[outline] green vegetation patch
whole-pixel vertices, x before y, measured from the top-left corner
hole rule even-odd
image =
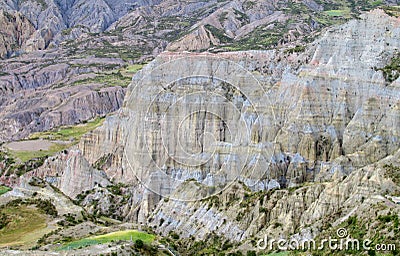
[[[96,74],[98,75],[92,78],[88,78],[76,81],[72,84],[74,85],[89,84],[94,83],[103,84],[109,86],[117,86],[126,87],[130,84],[131,80],[131,78],[123,75],[120,71],[109,73],[103,74]]]
[[[72,28],[70,28],[62,30],[61,34],[62,32],[62,36],[63,34],[65,36],[71,34],[72,30]]]
[[[244,255],[236,249],[240,246],[237,243],[231,242],[225,238],[215,234],[211,234],[205,239],[197,241],[191,242],[190,246],[186,248],[182,248],[179,242],[177,242],[175,238],[171,237],[170,236],[176,237],[173,232],[171,232],[169,237],[165,237],[160,240],[161,243],[167,245],[174,250],[176,250],[183,255]]]
[[[389,165],[385,165],[384,168],[386,170],[385,174],[385,178],[388,178],[392,180],[396,185],[400,187],[400,168],[399,166]],[[393,194],[396,196],[400,196],[400,191],[397,191]]]
[[[27,242],[31,242],[41,237],[34,234],[39,233],[37,232],[46,228],[46,216],[38,211],[37,209],[26,206],[21,206],[19,207],[15,207],[4,209],[2,211],[3,221],[6,219],[5,223],[1,221],[4,225],[0,232],[0,247],[1,247],[19,244],[23,244]]]
[[[14,159],[19,159],[26,166],[29,161],[37,160],[42,163],[48,157],[53,155],[74,145],[78,143],[83,135],[89,132],[102,125],[105,119],[106,118],[97,118],[93,120],[82,124],[74,126],[68,126],[55,129],[50,131],[34,133],[28,138],[31,140],[36,140],[61,141],[59,142],[53,142],[52,146],[47,150],[9,150],[8,154]],[[36,168],[40,166],[40,165],[35,164]]]
[[[298,53],[303,52],[306,50],[306,47],[301,45],[297,45],[293,48],[290,48],[286,50],[285,49],[285,53],[290,53],[290,54],[294,53]]]
[[[316,16],[315,19],[319,22],[325,26],[329,26],[342,24],[356,15],[357,14],[352,12],[350,7],[340,6],[345,8],[341,9],[333,9],[325,11]]]
[[[139,48],[134,48],[126,46],[117,46],[113,45],[106,41],[105,41],[103,46],[98,48],[92,48],[88,49],[81,46],[77,44],[78,43],[74,40],[67,41],[67,45],[70,55],[82,54],[84,56],[93,56],[97,58],[120,58],[125,61],[130,61],[141,58],[145,54],[150,54],[152,51],[152,49],[144,47]]]
[[[15,174],[19,177],[25,173],[42,166],[44,162],[47,158],[47,156],[32,156],[30,151],[25,156],[23,151],[20,156],[19,154],[14,155],[12,154],[16,152],[9,152],[7,153],[0,151],[0,162],[4,165],[4,169],[0,169],[0,175],[10,176],[11,174]],[[16,156],[21,157],[23,163],[16,161]]]
[[[24,200],[20,199],[17,199],[6,204],[0,207],[0,247],[5,247],[5,246],[34,244],[42,235],[48,231],[46,222],[47,218],[47,215],[54,217],[58,215],[56,208],[49,200],[33,199]]]
[[[39,212],[45,214],[55,217],[58,215],[56,208],[50,200],[36,199],[16,199],[12,201],[11,201],[4,205],[0,206],[0,212],[1,212],[8,209],[21,207],[24,206],[36,206]]]
[[[10,150],[10,155],[14,158],[19,159],[21,162],[26,163],[35,159],[39,161],[42,159],[55,154],[56,153],[61,151],[66,148],[66,144],[59,144],[55,143],[48,149],[50,150],[29,151],[22,151]],[[40,167],[42,165],[40,165],[36,167]],[[26,173],[27,171],[23,172]]]
[[[73,140],[75,141],[79,141],[83,135],[95,129],[103,124],[105,118],[97,118],[93,120],[79,125],[62,127],[51,131],[35,133],[30,136],[29,139],[41,139],[52,140],[69,141]]]
[[[121,74],[124,76],[132,77],[135,74],[142,69],[145,65],[146,64],[133,64],[135,65],[130,65],[125,68],[126,69],[121,70]]]
[[[344,16],[344,15],[349,13],[348,11],[344,10],[329,10],[324,12],[326,13],[326,14],[330,16],[336,17],[340,17]]]
[[[142,69],[146,63],[141,64],[125,65],[121,68],[120,65],[114,64],[103,65],[95,63],[88,65],[74,64],[73,67],[96,67],[109,72],[100,73],[96,73],[96,76],[79,80],[74,82],[73,85],[92,84],[102,84],[108,86],[116,86],[125,87],[129,86],[130,82],[131,82],[132,76]]]
[[[210,31],[213,36],[217,38],[220,42],[221,43],[228,43],[232,41],[232,39],[227,36],[224,31],[217,28],[211,25],[206,24],[205,27],[208,31]]]
[[[386,82],[391,83],[398,79],[400,75],[400,53],[398,52],[392,57],[390,61],[385,67],[381,68],[375,68],[375,70],[379,70],[382,71]]]
[[[278,45],[279,41],[284,38],[285,33],[287,33],[289,25],[288,24],[293,21],[288,20],[286,23],[275,23],[273,29],[268,29],[264,27],[258,27],[252,32],[248,35],[240,40],[233,43],[227,47],[223,47],[225,50],[230,51],[235,50],[233,51],[244,50],[255,50],[270,49]]]
[[[393,17],[400,17],[400,6],[386,6],[382,8],[384,9],[383,10],[389,15]]]
[[[140,240],[144,242],[145,244],[149,244],[154,241],[155,237],[154,235],[149,234],[135,230],[128,230],[124,231],[120,231],[107,234],[103,235],[95,236],[71,242],[64,245],[59,250],[71,250],[89,246],[93,245],[100,244],[108,243],[116,241],[135,241]]]
[[[84,64],[78,63],[74,63],[70,64],[70,67],[75,68],[95,68],[99,69],[103,71],[112,71],[117,69],[121,67],[121,65],[120,64],[116,64],[112,63],[111,64],[97,63]]]
[[[329,224],[322,228],[322,232],[316,239],[316,244],[321,244],[321,239],[327,239],[328,237],[337,238],[337,230],[344,227],[348,233],[348,236],[352,239],[357,239],[360,243],[360,248],[362,248],[362,241],[368,239],[372,242],[369,246],[371,249],[365,252],[365,255],[382,255],[377,251],[375,251],[375,245],[380,244],[395,245],[396,250],[388,251],[383,255],[399,255],[398,239],[398,235],[400,231],[399,226],[399,218],[397,213],[390,213],[386,215],[378,215],[377,218],[373,218],[358,216],[351,216],[345,221],[338,226],[333,227]],[[334,255],[360,255],[360,251],[355,247],[350,246],[348,250],[336,251]],[[316,252],[312,250],[312,255],[333,255],[329,248],[324,248],[323,250]],[[384,204],[372,206],[374,208],[387,207]]]
[[[6,186],[0,186],[0,196],[12,190],[12,189]]]

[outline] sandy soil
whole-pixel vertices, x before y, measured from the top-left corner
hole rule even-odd
[[[42,150],[45,151],[50,149],[50,147],[54,144],[50,141],[44,140],[30,140],[32,141],[27,141],[13,142],[6,145],[5,146],[11,150],[16,151],[38,151]]]

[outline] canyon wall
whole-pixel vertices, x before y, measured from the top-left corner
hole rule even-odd
[[[381,160],[397,151],[399,147],[399,100],[400,96],[399,81],[387,82],[379,68],[386,66],[398,54],[400,33],[398,19],[390,17],[378,9],[342,26],[327,30],[324,36],[309,45],[307,51],[296,53],[276,50],[223,53],[217,54],[163,53],[135,76],[126,96],[124,106],[116,115],[108,118],[103,126],[82,140],[79,147],[90,164],[105,156],[109,156],[110,162],[104,167],[107,174],[117,181],[129,182],[144,194],[138,217],[143,222],[156,206],[162,196],[179,195],[173,192],[186,180],[194,180],[207,187],[205,191],[196,194],[180,193],[177,200],[197,200],[223,191],[234,181],[239,180],[254,191],[283,187],[291,187],[308,182],[331,180],[334,173],[346,176],[353,171]]]

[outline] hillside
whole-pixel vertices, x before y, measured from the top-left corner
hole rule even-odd
[[[277,255],[306,255],[310,253],[321,255],[378,255],[377,245],[397,245],[386,249],[385,255],[399,254],[400,178],[400,26],[398,1],[150,1],[0,0],[0,58],[0,255],[7,255]],[[318,242],[329,237],[340,238],[339,229],[358,241],[371,240],[371,249],[341,250],[325,248],[316,250],[261,248],[259,243],[263,238],[302,241],[313,239]],[[29,218],[36,219],[32,225],[27,225]]]

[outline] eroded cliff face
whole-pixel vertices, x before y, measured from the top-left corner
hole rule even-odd
[[[26,47],[27,42],[35,32],[35,28],[31,22],[19,12],[12,13],[2,10],[0,13],[0,24],[2,24],[0,32],[2,36],[0,40],[0,59],[8,57],[16,51],[25,47]]]
[[[385,163],[398,163],[400,116],[400,81],[387,81],[379,69],[388,64],[397,54],[400,44],[399,20],[376,10],[346,24],[329,30],[302,52],[283,50],[236,52],[216,54],[163,53],[136,75],[128,90],[123,107],[118,113],[107,118],[104,125],[82,138],[79,148],[88,165],[104,170],[110,180],[129,184],[131,189],[130,210],[123,206],[124,219],[148,224],[164,235],[174,229],[184,237],[196,234],[196,239],[201,239],[214,232],[233,241],[239,241],[261,235],[267,232],[292,234],[310,224],[316,229],[308,234],[315,236],[324,219],[333,214],[337,215],[336,222],[351,211],[359,213],[379,201],[385,200],[382,196],[397,189],[395,184],[383,177]],[[61,181],[58,185],[64,192],[74,196],[88,188],[82,187],[70,190]],[[72,178],[71,170],[61,166],[61,173]],[[368,198],[365,203],[353,208],[360,197]],[[264,192],[274,189],[289,188],[293,189]],[[104,192],[96,191],[97,199]],[[51,168],[41,174],[46,177]]]
[[[110,184],[105,172],[94,169],[80,153],[79,151],[75,150],[68,151],[66,150],[55,157],[49,158],[45,163],[45,164],[36,170],[24,175],[23,179],[20,180],[20,186],[23,185],[29,181],[31,177],[38,177],[58,188],[66,195],[71,198],[74,198],[83,191],[90,190],[96,186],[105,187]]]
[[[103,116],[118,109],[122,105],[122,101],[124,94],[124,90],[120,88],[99,89],[99,91],[95,91],[89,87],[84,88],[78,87],[68,91],[62,89],[53,91],[46,95],[44,91],[34,92],[27,92],[31,95],[27,97],[5,106],[2,111],[5,115],[0,122],[0,126],[2,130],[0,134],[0,141],[18,140],[29,136],[32,132],[36,132],[48,130],[61,126],[77,124],[86,120],[92,119],[98,116]],[[15,113],[14,109],[21,109]]]
[[[24,19],[29,20],[29,24],[33,27],[23,33],[31,32],[24,45],[19,45],[20,47],[14,49],[9,53],[28,52],[38,50],[42,50],[56,46],[60,43],[67,40],[75,39],[87,33],[97,33],[105,31],[111,24],[126,14],[133,8],[155,4],[159,1],[78,1],[73,0],[61,1],[48,0],[38,1],[26,1],[2,0],[0,3],[0,9],[6,11],[12,15],[23,16]]]
[[[396,152],[399,145],[399,81],[388,83],[377,69],[386,65],[399,49],[399,21],[377,10],[337,28],[326,31],[325,35],[310,45],[306,51],[301,53],[274,51],[210,54],[182,54],[164,53],[146,67],[135,77],[125,100],[124,108],[115,116],[108,118],[104,125],[81,141],[80,148],[90,164],[107,155],[112,159],[104,168],[110,177],[118,181],[130,182],[143,192],[143,200],[137,216],[144,223],[162,196],[177,196],[181,199],[199,199],[220,191],[233,181],[239,179],[254,191],[298,185],[308,181],[321,181],[330,180],[333,174],[346,175],[360,168],[374,163]],[[185,181],[193,178],[204,186],[213,187],[215,191],[193,194],[173,193]]]
[[[14,0],[1,0],[0,5],[1,9],[13,15],[17,13],[21,15],[33,25],[34,31],[23,45],[15,45],[8,55],[12,56],[36,50],[58,48],[65,44],[82,49],[102,50],[112,44],[117,48],[135,49],[139,52],[134,54],[135,58],[139,55],[155,56],[167,48],[171,50],[183,50],[200,51],[205,50],[220,51],[229,50],[270,49],[277,46],[302,44],[314,36],[320,30],[325,27],[346,22],[350,18],[355,18],[364,11],[379,7],[385,7],[398,4],[396,0],[388,0],[376,2],[364,1],[356,5],[352,2],[334,0],[327,2],[309,0],[299,1],[246,1],[242,0],[230,1],[179,1],[167,0],[143,1],[131,0],[127,1],[93,0],[86,1],[80,0],[45,0],[41,1],[31,0],[20,1]],[[336,16],[334,10],[344,10]]]
[[[300,240],[304,238],[312,238],[320,234],[322,230],[327,229],[327,221],[334,227],[347,220],[348,216],[374,217],[377,213],[376,205],[383,202],[390,205],[392,209],[396,207],[391,202],[385,199],[382,195],[396,191],[396,185],[384,176],[385,172],[381,165],[371,165],[355,171],[345,178],[339,176],[329,182],[309,184],[292,190],[279,190],[252,194],[244,184],[235,183],[223,192],[203,200],[188,202],[172,200],[162,200],[150,216],[147,223],[159,233],[166,236],[171,232],[177,233],[184,239],[193,236],[199,241],[206,239],[211,233],[235,242],[248,241],[241,247],[255,249],[255,246],[250,244],[250,240],[262,238],[266,235],[271,238],[295,236]],[[201,184],[190,181],[181,185],[172,196],[177,196],[181,193],[192,195],[204,191]],[[387,162],[398,163],[396,158],[392,158]]]
[[[118,72],[128,65],[122,60],[117,58],[71,57],[64,53],[60,56],[60,52],[54,51],[36,52],[27,54],[22,57],[9,59],[2,62],[2,73],[0,77],[0,142],[19,140],[27,137],[34,132],[46,131],[61,126],[78,124],[96,117],[103,116],[118,109],[122,106],[126,88],[132,78],[123,76]]]

